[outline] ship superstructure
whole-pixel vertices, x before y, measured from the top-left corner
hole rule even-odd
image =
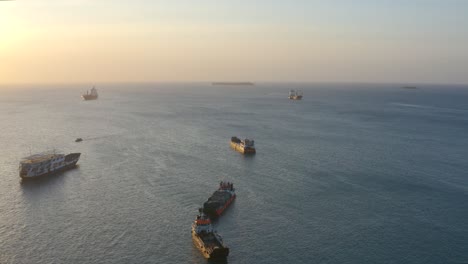
[[[236,196],[234,185],[234,183],[221,181],[218,190],[214,192],[210,198],[204,203],[203,208],[203,213],[209,216],[209,217],[216,218],[220,216],[231,203],[235,200]]]
[[[255,146],[254,144],[254,140],[248,139],[246,139],[242,140],[237,137],[231,137],[231,139],[230,146],[235,150],[244,154],[255,154],[256,152]]]
[[[303,96],[303,94],[301,90],[297,90],[291,89],[289,93],[289,94],[288,98],[292,100],[301,100]]]
[[[98,97],[97,89],[94,86],[91,90],[86,92],[86,94],[83,94],[82,97],[84,100],[96,100]]]
[[[74,168],[79,159],[81,154],[79,153],[73,153],[66,155],[62,154],[50,153],[42,153],[29,156],[24,158],[20,161],[19,170],[19,176],[24,179],[31,178],[35,178],[48,175],[62,171],[67,169]]]
[[[229,254],[229,249],[223,242],[222,237],[212,228],[211,221],[208,216],[204,214],[201,208],[199,210],[199,214],[194,221],[192,225],[192,238],[195,245],[201,252],[205,258],[210,259],[219,259],[226,258]]]

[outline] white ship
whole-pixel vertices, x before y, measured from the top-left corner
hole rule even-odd
[[[301,100],[303,96],[302,91],[300,90],[295,90],[291,89],[288,98],[292,100]]]
[[[29,156],[24,158],[20,161],[19,172],[20,177],[24,179],[31,178],[35,178],[52,174],[69,169],[75,167],[80,157],[80,153],[73,153],[66,155],[62,154],[48,153],[42,153]]]

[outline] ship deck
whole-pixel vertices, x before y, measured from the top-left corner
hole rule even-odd
[[[206,248],[213,248],[217,247],[221,248],[224,247],[221,243],[215,236],[214,234],[203,234],[205,235],[200,234],[198,235],[203,242]]]
[[[52,159],[54,158],[63,156],[63,154],[59,154],[47,153],[45,154],[37,154],[26,157],[21,160],[21,162],[22,164],[35,163],[41,162]]]

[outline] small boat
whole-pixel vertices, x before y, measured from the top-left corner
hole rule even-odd
[[[82,142],[84,140],[82,138],[78,138],[74,141],[77,142]]]
[[[237,137],[231,137],[231,141],[230,144],[231,148],[243,154],[255,154],[256,152],[256,150],[254,144],[254,140],[248,139],[246,139],[242,140]]]
[[[288,98],[292,100],[301,100],[303,96],[302,92],[301,90],[297,90],[291,89],[289,93],[289,94]]]
[[[83,99],[84,100],[96,100],[98,97],[97,89],[94,86],[91,90],[86,92],[86,94],[84,94],[81,96]]]
[[[211,224],[211,220],[204,214],[202,209],[200,207],[199,213],[192,225],[192,237],[194,244],[201,252],[205,258],[210,259],[225,259],[229,254],[229,249],[223,242],[222,238],[213,228]]]

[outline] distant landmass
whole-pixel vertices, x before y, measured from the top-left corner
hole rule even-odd
[[[256,85],[252,82],[212,82],[212,85]]]
[[[414,86],[405,86],[401,88],[405,89],[418,89],[418,87]]]

